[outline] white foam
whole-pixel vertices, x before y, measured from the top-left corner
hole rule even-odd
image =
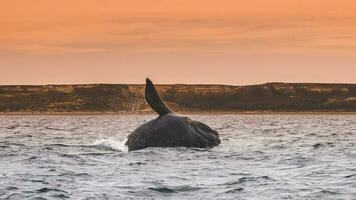
[[[107,139],[102,139],[95,141],[93,145],[98,148],[103,149],[118,151],[128,152],[128,148],[125,144],[127,140],[128,139],[126,139],[122,141],[109,138]]]

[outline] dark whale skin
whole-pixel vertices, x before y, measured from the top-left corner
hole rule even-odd
[[[191,147],[204,148],[216,146],[220,144],[219,133],[203,123],[175,113],[168,107],[160,97],[151,80],[147,78],[146,81],[145,94],[145,98],[150,107],[159,114],[159,117],[140,126],[127,137],[126,145],[127,145],[129,151],[143,149],[149,147],[180,147],[178,146]]]
[[[201,122],[195,121],[187,117],[183,116],[173,113],[168,113],[170,114],[163,115],[140,126],[127,137],[126,145],[127,145],[129,151],[143,149],[149,147],[177,147],[181,146],[188,147],[204,148],[213,147],[219,145],[220,143],[218,132],[212,129],[208,126]]]

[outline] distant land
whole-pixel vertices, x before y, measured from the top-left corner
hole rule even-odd
[[[217,85],[186,85],[182,84],[168,85],[157,85],[157,89],[162,97],[172,109],[178,112],[189,113],[215,113],[272,112],[356,112],[356,84],[329,84],[307,83],[268,83],[259,85],[241,86]],[[126,84],[90,84],[86,85],[54,85],[32,86],[25,85],[7,86],[0,86],[0,114],[58,114],[65,113],[69,114],[92,113],[115,113],[119,114],[130,113],[148,113],[153,112],[145,102],[143,95],[144,85]]]

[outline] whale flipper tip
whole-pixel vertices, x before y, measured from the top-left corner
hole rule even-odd
[[[152,83],[152,82],[147,76],[146,80],[146,84]]]
[[[145,97],[145,98],[147,102],[152,108],[155,111],[161,116],[173,112],[168,108],[160,97],[152,81],[148,78],[146,78]]]

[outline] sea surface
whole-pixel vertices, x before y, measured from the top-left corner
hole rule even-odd
[[[356,115],[195,115],[190,117],[204,122],[219,131],[222,141],[220,146],[211,149],[177,148],[149,148],[128,153],[124,143],[126,136],[138,126],[156,116],[150,115],[143,116],[137,115],[109,115],[107,116],[0,116],[0,199],[178,199],[257,199],[356,199]]]

